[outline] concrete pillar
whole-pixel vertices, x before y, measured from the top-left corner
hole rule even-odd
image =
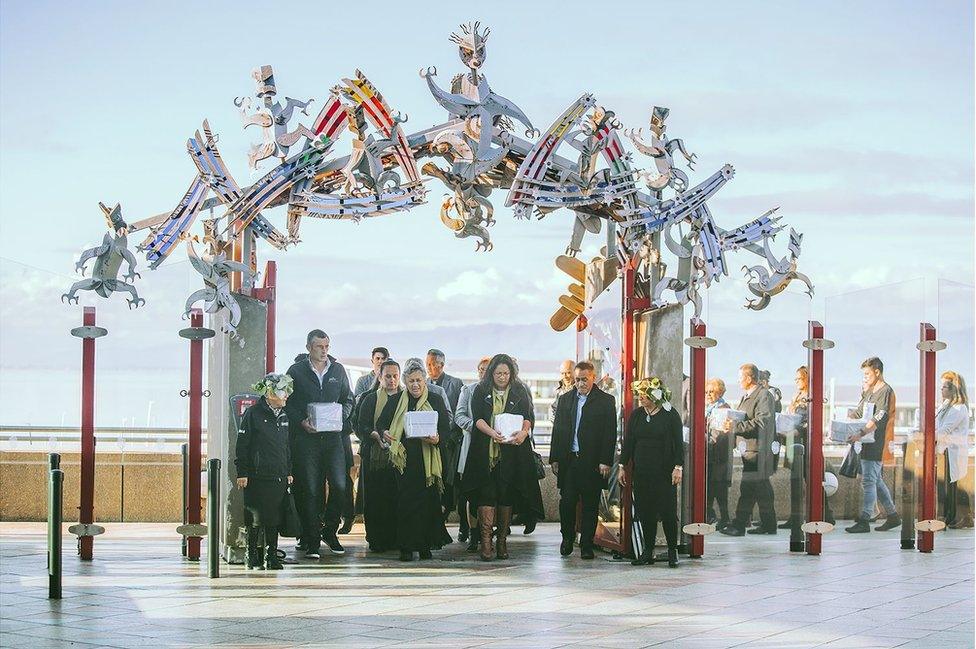
[[[237,432],[234,418],[230,410],[230,398],[234,395],[253,391],[251,387],[265,375],[267,305],[262,301],[236,294],[241,310],[241,320],[236,330],[245,343],[241,348],[239,340],[232,340],[220,330],[226,320],[224,313],[212,314],[209,326],[218,332],[209,345],[208,368],[208,387],[210,391],[208,414],[208,458],[221,458],[221,491],[224,500],[222,510],[221,548],[224,559],[230,563],[243,562],[246,543],[243,531],[242,493],[235,486],[234,458]]]

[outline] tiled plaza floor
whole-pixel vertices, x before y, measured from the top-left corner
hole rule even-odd
[[[640,647],[921,647],[932,649],[974,646],[974,536],[971,530],[939,533],[933,555],[900,550],[896,531],[852,537],[840,531],[827,535],[821,558],[788,553],[788,536],[732,538],[710,536],[704,560],[683,559],[676,571],[660,565],[638,568],[608,561],[605,555],[589,562],[558,557],[558,526],[544,524],[531,536],[513,535],[508,562],[481,563],[456,543],[427,562],[399,563],[395,554],[366,554],[360,527],[346,538],[346,556],[325,555],[319,563],[290,566],[280,572],[245,572],[240,566],[223,566],[220,580],[207,579],[205,561],[195,565],[179,559],[179,543],[171,525],[107,525],[107,534],[96,539],[94,563],[79,562],[71,538],[65,537],[64,600],[47,601],[44,525],[4,523],[0,525],[0,647],[104,646],[150,648],[176,646],[463,647],[581,647],[634,649]]]

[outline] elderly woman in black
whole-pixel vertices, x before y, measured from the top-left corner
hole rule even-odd
[[[409,359],[403,367],[403,378],[406,389],[395,399],[389,399],[384,391],[376,391],[378,400],[396,402],[388,431],[382,433],[384,441],[389,444],[389,455],[397,486],[396,509],[396,537],[402,561],[412,561],[414,552],[418,552],[420,559],[431,559],[431,551],[452,541],[445,528],[440,503],[440,495],[443,490],[441,455],[438,446],[441,437],[446,437],[450,430],[451,420],[444,398],[428,390],[424,365],[419,359]],[[437,432],[429,437],[411,438],[406,435],[406,415],[409,411],[437,411]],[[376,407],[382,412],[387,406],[377,403]]]
[[[676,485],[681,482],[683,459],[682,425],[680,416],[670,403],[671,392],[658,377],[633,382],[632,388],[639,400],[639,407],[632,412],[627,424],[620,461],[620,482],[627,485],[626,465],[633,461],[631,473],[635,503],[645,542],[641,556],[632,561],[633,565],[654,564],[654,550],[658,519],[662,522],[668,546],[668,565],[673,568],[677,566],[677,547],[678,537],[676,503]]]
[[[473,390],[471,401],[471,418],[473,422],[471,441],[461,486],[471,502],[477,503],[481,541],[481,560],[508,559],[507,538],[513,503],[518,503],[523,514],[538,519],[544,518],[542,499],[531,445],[528,441],[534,424],[534,411],[531,397],[527,389],[518,379],[517,365],[509,355],[499,354],[492,358],[482,379]],[[519,415],[523,418],[522,428],[511,438],[507,438],[495,429],[495,417],[503,413]],[[492,551],[492,531],[497,521],[497,548]]]
[[[244,517],[247,536],[246,567],[250,570],[280,570],[283,566],[277,555],[278,527],[281,521],[284,500],[288,486],[293,480],[288,431],[288,420],[283,408],[293,388],[291,376],[269,373],[262,381],[254,386],[254,390],[262,395],[261,399],[246,410],[242,416],[235,449],[236,485],[243,490]]]
[[[396,535],[397,483],[393,467],[390,461],[388,435],[402,391],[400,384],[400,365],[395,360],[389,359],[382,362],[379,369],[379,383],[363,395],[359,404],[356,430],[361,442],[360,455],[362,459],[364,520],[366,540],[372,552],[384,552],[398,548]]]

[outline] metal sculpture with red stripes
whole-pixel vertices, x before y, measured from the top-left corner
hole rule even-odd
[[[271,65],[253,69],[254,96],[234,99],[248,134],[256,127],[262,136],[247,155],[250,168],[272,160],[275,165],[250,186],[238,185],[217,150],[217,140],[207,122],[186,143],[197,173],[174,209],[127,225],[112,240],[124,249],[127,235],[149,230],[139,247],[155,270],[183,240],[197,238],[191,232],[200,214],[211,209],[211,217],[203,220],[203,239],[215,259],[221,254],[256,271],[256,243],[260,239],[281,250],[298,242],[303,217],[358,220],[411,209],[426,202],[425,180],[438,179],[447,190],[440,203],[440,221],[459,238],[474,237],[477,250],[492,250],[489,228],[496,222],[490,193],[502,189],[516,219],[541,218],[563,207],[573,213],[571,236],[565,253],[573,257],[583,249],[585,236],[608,228],[604,258],[620,257],[621,265],[635,271],[637,290],[652,307],[692,303],[700,316],[702,290],[728,273],[727,253],[743,251],[760,256],[766,265],[746,266],[750,274],[748,309],[762,309],[795,278],[814,288],[797,269],[801,235],[791,230],[788,256],[781,259],[772,254],[770,242],[784,227],[774,209],[728,232],[717,225],[708,202],[735,174],[728,163],[698,185],[674,161],[679,153],[691,171],[697,159],[680,140],[667,135],[668,108],[653,107],[649,134],[623,128],[619,118],[588,93],[581,94],[540,136],[524,109],[492,89],[484,72],[490,30],[472,21],[450,35],[466,72],[453,76],[448,90],[435,84],[436,66],[425,67],[420,74],[433,100],[447,112],[443,122],[409,134],[402,128],[407,117],[396,111],[361,70],[344,79],[328,93],[323,106],[311,123],[302,123],[315,99],[275,101],[278,91]],[[268,210],[286,205],[286,234],[272,225]],[[667,277],[660,253],[669,251],[677,257],[677,272]],[[350,132],[350,151],[332,157],[343,128]],[[627,141],[652,164],[646,171],[623,146]],[[236,270],[231,272],[230,291],[249,291]],[[73,287],[73,292],[89,289],[104,295],[89,282]],[[222,206],[224,213],[213,216],[213,209]]]

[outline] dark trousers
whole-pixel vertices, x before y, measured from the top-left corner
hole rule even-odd
[[[772,530],[778,526],[774,508],[774,495],[772,486],[768,478],[761,479],[753,472],[744,472],[742,481],[740,485],[740,494],[733,525],[740,528],[745,528],[746,524],[750,519],[754,507],[758,504],[760,519],[760,526],[764,529]]]
[[[320,537],[322,528],[333,534],[338,527],[341,504],[345,502],[349,479],[343,440],[346,436],[339,433],[321,433],[311,434],[303,432],[295,436],[293,442],[293,465],[298,492],[296,504],[302,524],[302,541],[306,551],[316,551],[320,546]],[[331,512],[324,508],[324,492],[326,481],[337,505]]]
[[[594,536],[596,531],[599,501],[602,488],[599,479],[599,474],[594,470],[589,474],[575,456],[571,456],[560,463],[559,467],[561,480],[559,508],[562,538],[567,541],[575,537],[577,521],[577,502],[582,501],[580,527],[580,548],[592,548]]]
[[[633,480],[633,497],[644,540],[645,552],[652,554],[656,543],[658,520],[662,525],[669,550],[676,549],[678,542],[678,532],[676,486],[671,483],[669,475],[658,476],[656,480],[649,476],[641,477],[635,473]]]
[[[345,468],[344,472],[346,488],[342,490],[334,486],[333,478],[327,476],[328,488],[324,518],[327,523],[334,520],[336,529],[340,518],[351,523],[355,516],[354,491],[351,487],[350,470],[354,464],[354,460],[350,435],[343,434],[342,437]]]
[[[714,513],[713,505],[717,504],[719,511],[719,516],[718,520],[728,522],[729,520],[728,494],[729,490],[729,484],[724,481],[710,481],[707,485],[707,506],[710,511]]]

